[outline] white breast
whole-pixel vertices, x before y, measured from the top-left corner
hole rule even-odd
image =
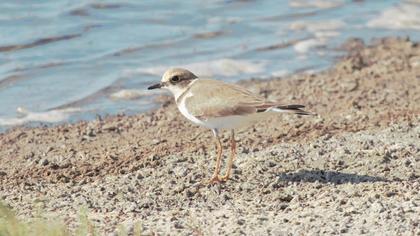
[[[194,95],[190,92],[186,92],[188,93],[183,97],[178,105],[178,108],[181,113],[188,119],[194,123],[200,125],[205,126],[205,123],[194,116],[189,112],[186,106],[186,100],[189,96],[190,97]]]

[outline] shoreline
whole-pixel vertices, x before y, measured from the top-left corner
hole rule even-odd
[[[138,221],[145,232],[189,234],[196,232],[204,234],[238,234],[242,231],[248,234],[310,233],[336,233],[369,234],[416,232],[416,215],[420,214],[420,199],[416,189],[420,188],[420,149],[418,145],[420,127],[420,45],[405,39],[385,38],[367,46],[358,40],[349,40],[344,46],[350,53],[330,69],[314,74],[297,74],[280,79],[240,81],[241,85],[270,99],[277,99],[284,102],[306,104],[308,111],[318,113],[317,117],[274,116],[251,127],[237,130],[238,154],[231,181],[221,185],[203,186],[200,182],[210,177],[214,153],[211,132],[190,123],[178,112],[171,97],[159,96],[162,106],[156,110],[133,116],[114,116],[99,120],[60,125],[46,128],[15,128],[0,134],[0,165],[1,199],[24,218],[33,216],[36,202],[41,202],[49,216],[58,215],[73,228],[79,208],[86,205],[91,219],[101,232],[114,232],[119,224],[129,225]],[[223,133],[222,138],[225,148],[228,143],[227,133]]]

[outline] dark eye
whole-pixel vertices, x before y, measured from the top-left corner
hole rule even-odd
[[[172,82],[177,82],[181,79],[177,76],[173,76],[171,79]]]

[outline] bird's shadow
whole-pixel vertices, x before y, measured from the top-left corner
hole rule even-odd
[[[351,183],[355,184],[369,182],[367,183],[378,182],[388,182],[388,180],[384,178],[380,177],[365,175],[361,175],[348,173],[344,173],[336,171],[320,170],[300,170],[297,172],[291,172],[293,173],[287,172],[279,173],[278,176],[280,181],[297,182],[308,182],[315,183],[313,182],[340,184]]]

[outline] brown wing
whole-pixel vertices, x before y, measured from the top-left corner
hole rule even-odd
[[[194,95],[190,97],[187,96],[185,102],[190,113],[200,119],[206,119],[212,117],[218,117],[230,115],[246,115],[255,113],[262,109],[266,109],[276,104],[266,101],[263,97],[253,94],[245,89],[233,84],[228,84],[221,81],[205,79],[199,79],[191,86],[189,91]]]

